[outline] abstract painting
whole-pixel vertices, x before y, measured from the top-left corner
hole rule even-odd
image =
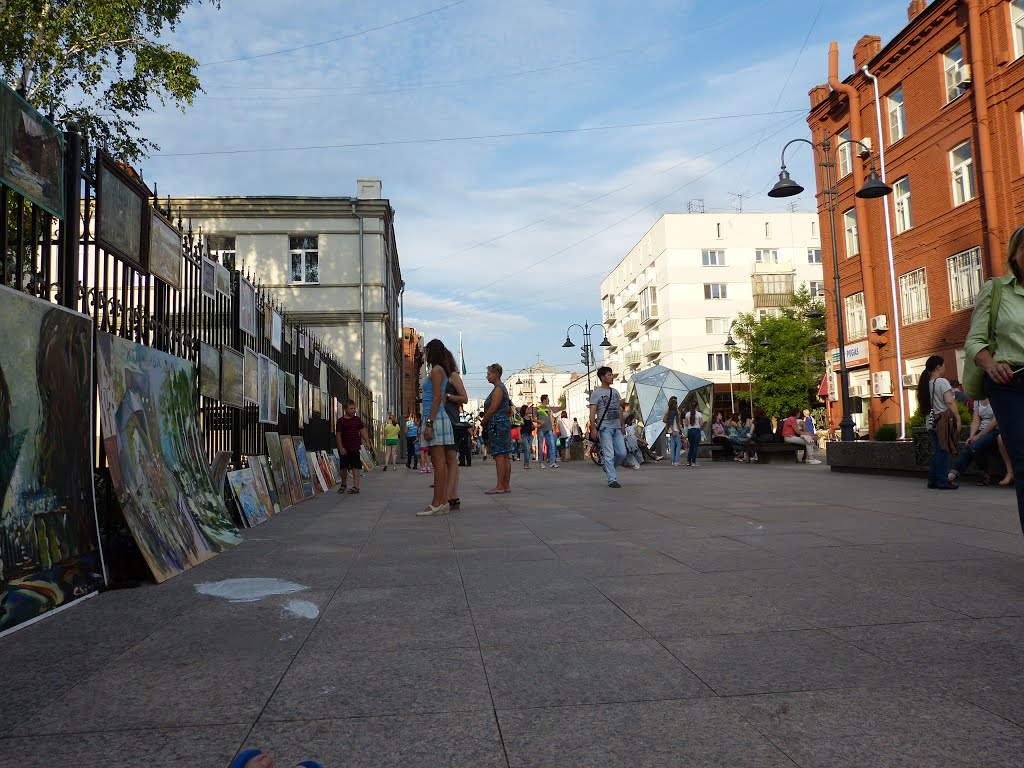
[[[227,405],[240,408],[244,406],[244,355],[229,347],[222,344],[220,358],[221,358],[220,379],[221,391],[220,400]]]
[[[216,291],[228,298],[231,294],[231,275],[229,270],[224,266],[218,263],[216,266]]]
[[[92,477],[92,323],[88,317],[4,287],[0,289],[0,325],[4,330],[4,343],[0,349],[0,632],[96,590],[105,580],[99,551]]]
[[[249,458],[254,472],[262,472],[264,482],[264,486],[267,490],[272,507],[272,514],[280,514],[282,508],[281,497],[267,456],[255,456]],[[251,463],[255,459],[255,465]]]
[[[246,401],[258,404],[259,386],[259,372],[258,365],[259,355],[249,347],[245,347],[244,354],[244,366],[243,370],[244,376],[243,396]]]
[[[207,462],[194,392],[195,368],[191,362],[103,332],[97,334],[96,361],[101,425],[112,481],[128,525],[157,582],[161,582],[240,542],[236,529],[230,523],[222,495],[215,491]]]
[[[204,296],[212,299],[216,299],[217,293],[217,263],[203,257],[202,261],[201,284],[201,291]]]
[[[281,351],[282,347],[282,317],[276,310],[272,310],[271,325],[271,346],[277,351]]]
[[[307,498],[319,493],[319,491],[313,481],[313,474],[309,462],[305,446],[301,437],[292,437],[291,439],[294,445],[295,453],[300,475],[302,482],[303,496]]]
[[[284,456],[285,467],[288,475],[288,481],[292,491],[293,503],[298,503],[312,495],[312,487],[307,495],[298,464],[294,441],[291,436],[281,436],[281,445]]]
[[[150,214],[148,260],[148,272],[179,291],[181,287],[183,256],[182,251],[182,235],[171,222],[151,208]]]
[[[199,360],[199,375],[200,395],[215,400],[220,398],[220,384],[221,366],[220,355],[217,348],[200,341]]]
[[[252,467],[233,471],[228,473],[227,478],[241,512],[244,522],[251,527],[267,521],[268,517],[267,508],[260,497],[256,484],[254,471]]]
[[[255,291],[253,285],[246,279],[240,275],[239,280],[239,329],[253,337],[256,337],[255,298]]]
[[[64,218],[64,188],[63,165],[64,145],[63,134],[37,110],[4,83],[0,83],[0,181],[60,219]]]

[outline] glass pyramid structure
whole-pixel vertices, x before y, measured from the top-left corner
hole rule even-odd
[[[643,424],[645,438],[652,447],[667,426],[662,421],[670,397],[677,396],[679,412],[686,410],[694,397],[706,423],[710,419],[713,390],[713,382],[659,365],[636,373],[630,380],[626,399],[632,411]]]

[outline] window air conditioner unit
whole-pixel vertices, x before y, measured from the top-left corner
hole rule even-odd
[[[884,397],[893,395],[891,375],[889,371],[878,371],[872,373],[872,394],[876,397]]]
[[[870,323],[872,332],[883,332],[888,330],[887,316],[884,314],[872,317]]]
[[[902,376],[902,384],[903,388],[908,389],[915,389],[918,385],[918,379],[919,377],[914,374],[906,374]]]
[[[971,68],[969,64],[963,64],[958,69],[954,70],[952,78],[954,85],[959,86],[969,85],[972,81]]]
[[[851,397],[863,398],[868,394],[866,386],[857,384],[859,385],[853,385],[849,387],[849,393]]]

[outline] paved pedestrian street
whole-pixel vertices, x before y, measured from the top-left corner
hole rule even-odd
[[[1011,490],[965,486],[959,492],[928,492],[924,480],[831,473],[825,466],[706,464],[694,469],[647,465],[640,471],[622,470],[622,490],[607,489],[599,469],[582,463],[526,472],[514,464],[512,494],[485,497],[494,480],[493,464],[477,462],[463,474],[462,511],[433,519],[413,515],[429,501],[428,477],[405,469],[369,475],[359,496],[323,495],[244,533],[244,544],[163,584],[108,592],[0,640],[4,669],[0,764],[12,766],[190,766],[223,768],[241,747],[260,746],[286,768],[307,757],[331,767],[564,768],[719,766],[733,768],[1020,767],[1024,753],[1024,547]],[[198,592],[222,592],[243,578],[278,579],[276,593],[247,603]]]

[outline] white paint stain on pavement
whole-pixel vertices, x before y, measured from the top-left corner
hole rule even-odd
[[[196,590],[201,594],[224,598],[232,602],[255,602],[271,596],[290,594],[308,589],[305,586],[279,579],[269,578],[240,578],[220,581],[203,583],[196,585]]]
[[[309,601],[299,600],[289,600],[283,608],[282,615],[290,615],[298,618],[315,619],[319,616],[319,610],[317,605]]]

